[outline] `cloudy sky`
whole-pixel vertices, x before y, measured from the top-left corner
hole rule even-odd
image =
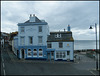
[[[65,27],[66,31],[67,29],[67,25],[70,24],[71,28],[72,33],[73,31],[73,36],[75,40],[95,40],[95,29],[90,30],[89,27],[91,25],[95,25],[96,22],[97,24],[97,28],[98,34],[99,36],[99,2],[97,1],[2,1],[1,4],[1,30],[2,32],[6,32],[10,33],[11,32],[18,31],[18,27],[17,24],[20,23],[27,21],[29,19],[29,15],[31,14],[35,14],[39,19],[43,19],[47,22],[48,22],[49,27],[50,31],[63,31]]]

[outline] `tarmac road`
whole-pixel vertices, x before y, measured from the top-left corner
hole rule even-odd
[[[94,68],[92,65],[94,65],[93,59],[92,61],[90,58],[91,62],[85,62],[81,60],[82,61],[72,62],[59,62],[61,61],[55,62],[40,61],[28,60],[18,60],[12,52],[12,51],[7,48],[4,50],[5,49],[0,50],[2,51],[1,58],[2,58],[1,63],[1,75],[95,75],[95,73],[90,73],[92,72],[88,69]],[[81,57],[83,56],[82,54]],[[88,59],[87,61],[89,61]],[[91,63],[91,66],[90,64]]]

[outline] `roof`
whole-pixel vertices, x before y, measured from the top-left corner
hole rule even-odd
[[[72,32],[70,31],[71,32],[67,31],[64,31],[60,32],[50,32],[50,34],[47,39],[47,42],[73,42],[74,40],[72,36]],[[61,35],[61,37],[56,37],[57,34]]]
[[[24,26],[27,25],[25,26],[29,25],[27,26],[32,25],[47,25],[48,23],[44,21],[39,19],[35,16],[34,15],[35,19],[35,22],[30,22],[30,20],[28,20],[23,23],[18,23],[18,26]]]
[[[35,22],[29,22],[29,20],[24,23],[39,23],[43,21],[39,20],[35,15]]]
[[[54,34],[52,33],[57,34],[59,33],[60,35],[60,33],[63,34],[72,34],[72,32],[70,31],[61,31],[57,32],[50,32],[50,34]]]

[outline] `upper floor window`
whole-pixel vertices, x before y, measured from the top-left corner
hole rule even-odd
[[[29,37],[29,44],[33,44],[33,37]]]
[[[39,32],[42,32],[42,26],[39,26],[38,28]]]
[[[48,42],[47,44],[47,48],[52,48],[51,42]]]
[[[21,27],[21,33],[25,31],[25,28],[23,27]]]
[[[63,48],[63,43],[61,42],[59,42],[59,48]]]
[[[67,51],[67,55],[70,55],[70,51]]]
[[[23,45],[25,44],[25,37],[20,37],[20,44]]]
[[[55,38],[61,38],[61,34],[57,34],[56,33]]]
[[[42,36],[38,36],[38,43],[42,43]]]

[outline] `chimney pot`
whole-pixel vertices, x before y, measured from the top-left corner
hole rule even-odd
[[[35,16],[35,14],[32,15]]]
[[[32,17],[32,14],[30,14],[30,17]]]
[[[67,29],[68,27],[68,31],[70,31],[70,26],[69,23]]]

